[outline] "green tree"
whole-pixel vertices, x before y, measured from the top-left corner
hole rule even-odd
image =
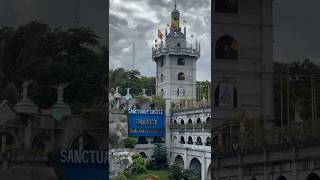
[[[156,146],[153,150],[152,161],[151,160],[152,165],[152,169],[159,170],[167,169],[168,168],[167,157],[166,147],[163,146],[163,144],[157,143]]]
[[[65,30],[58,28],[52,29],[46,24],[35,21],[15,28],[7,27],[0,28],[0,100],[7,99],[14,105],[19,98],[21,90],[21,86],[24,80],[33,79],[33,83],[29,88],[29,96],[40,108],[45,109],[49,108],[56,102],[56,92],[49,86],[67,82],[71,84],[65,90],[65,101],[71,105],[73,113],[86,113],[91,115],[95,114],[101,116],[105,114],[105,104],[106,100],[105,89],[107,85],[107,56],[108,52],[106,47],[100,47],[98,37],[95,32],[87,28],[73,28]]]
[[[131,167],[131,170],[132,174],[140,174],[145,172],[146,170],[145,166],[144,165],[144,161],[143,157],[140,154],[136,154],[132,156],[132,159],[133,163]]]
[[[179,164],[175,163],[174,164],[170,166],[169,171],[169,179],[172,180],[179,180],[183,179],[184,175],[183,174],[183,169]]]
[[[201,178],[200,174],[193,170],[188,169],[184,169],[186,170],[183,170],[183,180],[197,180],[201,179]]]
[[[120,172],[117,176],[112,177],[111,180],[127,180],[127,177],[123,174],[125,173]]]
[[[124,139],[123,142],[125,148],[134,148],[135,144],[137,143],[135,138],[129,137],[128,137]]]
[[[147,94],[155,94],[156,81],[154,77],[150,77],[142,76],[140,72],[136,70],[129,70],[127,71],[122,68],[117,68],[119,69],[110,70],[109,73],[109,86],[110,90],[114,93],[116,87],[120,87],[119,93],[123,95],[126,94],[126,88],[131,88],[130,93],[135,96],[141,95],[142,93],[142,89],[147,89]]]

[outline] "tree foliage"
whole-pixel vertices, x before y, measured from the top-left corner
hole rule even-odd
[[[21,90],[21,86],[24,80],[33,79],[33,83],[29,88],[29,97],[41,108],[50,108],[56,101],[56,91],[48,86],[60,84],[61,83],[70,83],[64,94],[65,101],[71,105],[73,113],[82,113],[86,108],[86,112],[91,112],[102,107],[106,98],[105,93],[105,87],[107,84],[107,49],[104,47],[100,47],[99,38],[92,29],[84,28],[71,28],[63,31],[61,28],[52,29],[46,24],[35,21],[15,28],[5,27],[0,28],[0,100],[7,99],[14,105],[20,97]]]
[[[197,172],[193,170],[183,169],[183,166],[182,168],[180,164],[174,163],[174,164],[170,166],[169,171],[169,179],[172,180],[197,180],[201,179],[200,176]]]
[[[163,170],[168,168],[167,156],[166,147],[161,144],[162,143],[157,143],[153,150],[153,153],[151,163],[151,167],[154,170]]]
[[[143,157],[139,154],[136,154],[132,156],[132,159],[133,163],[131,167],[131,173],[134,174],[140,174],[146,172],[146,169],[144,165],[144,161]]]
[[[125,95],[126,93],[126,88],[131,88],[130,93],[135,96],[141,95],[142,93],[142,89],[147,89],[146,93],[150,95],[155,94],[156,82],[155,78],[154,77],[150,77],[142,76],[140,72],[136,70],[126,70],[122,68],[117,68],[119,69],[110,70],[109,73],[109,88],[114,94],[116,87],[120,87],[119,91],[120,94]]]

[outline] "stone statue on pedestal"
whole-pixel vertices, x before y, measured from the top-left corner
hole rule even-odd
[[[65,103],[63,102],[63,98],[64,88],[65,88],[70,84],[68,83],[65,83],[61,84],[59,86],[55,85],[56,86],[49,86],[57,90],[57,103]]]
[[[64,95],[64,89],[69,86],[69,83],[60,83],[58,87],[58,85],[49,86],[52,88],[56,89],[57,91],[57,100],[56,104],[53,105],[52,109],[54,109],[54,111],[58,111],[63,114],[66,115],[71,115],[71,110],[69,106],[69,105],[64,102],[63,93]]]
[[[23,85],[22,86],[23,91],[22,92],[22,100],[27,100],[28,99],[27,95],[28,97],[28,86],[34,81],[32,80],[27,80],[29,81],[24,81]]]

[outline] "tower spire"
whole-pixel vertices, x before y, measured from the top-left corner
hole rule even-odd
[[[176,5],[176,0],[175,1],[175,4],[174,5],[176,11],[177,3]]]

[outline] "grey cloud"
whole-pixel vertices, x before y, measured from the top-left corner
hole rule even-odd
[[[8,0],[1,0],[0,5],[0,26],[13,26],[15,27],[35,20],[43,22],[48,24],[52,27],[58,27],[67,28],[72,27],[76,24],[74,23],[75,17],[75,0]],[[79,0],[80,7],[79,12],[80,21],[79,26],[83,26],[92,28],[101,38],[100,40],[102,44],[106,44],[107,34],[107,1],[103,0],[88,1],[86,0]]]
[[[114,8],[122,12],[113,12],[116,14],[111,14],[110,19],[109,26],[116,26],[120,24],[120,21],[128,21],[133,22],[138,26],[134,27],[130,27],[126,24],[124,22],[119,30],[110,27],[110,67],[113,68],[120,67],[127,68],[131,68],[132,62],[132,52],[127,53],[123,53],[122,50],[131,46],[134,41],[136,44],[136,68],[142,72],[142,74],[149,76],[155,76],[155,65],[151,58],[151,46],[157,33],[157,29],[160,28],[163,32],[170,20],[171,12],[174,8],[173,1],[163,0],[141,0],[135,1],[143,4],[144,10],[147,13],[142,17],[136,17],[131,14],[135,12],[135,9],[128,10],[128,7],[117,7],[126,5],[124,0],[117,3],[123,3],[117,5],[111,4],[111,12],[113,7]],[[192,34],[197,37],[206,32],[208,37],[201,40],[202,46],[202,50],[201,57],[198,61],[197,66],[198,70],[197,77],[200,80],[210,80],[210,59],[211,55],[210,38],[211,35],[210,30],[210,11],[209,0],[199,0],[187,1],[177,0],[178,9],[181,13],[181,17],[183,20],[187,20],[187,29],[188,37]],[[159,22],[153,22],[149,16],[156,18]],[[126,13],[127,19],[123,19],[121,13]],[[127,11],[123,11],[125,8]],[[120,42],[126,42],[124,43],[118,43]]]

